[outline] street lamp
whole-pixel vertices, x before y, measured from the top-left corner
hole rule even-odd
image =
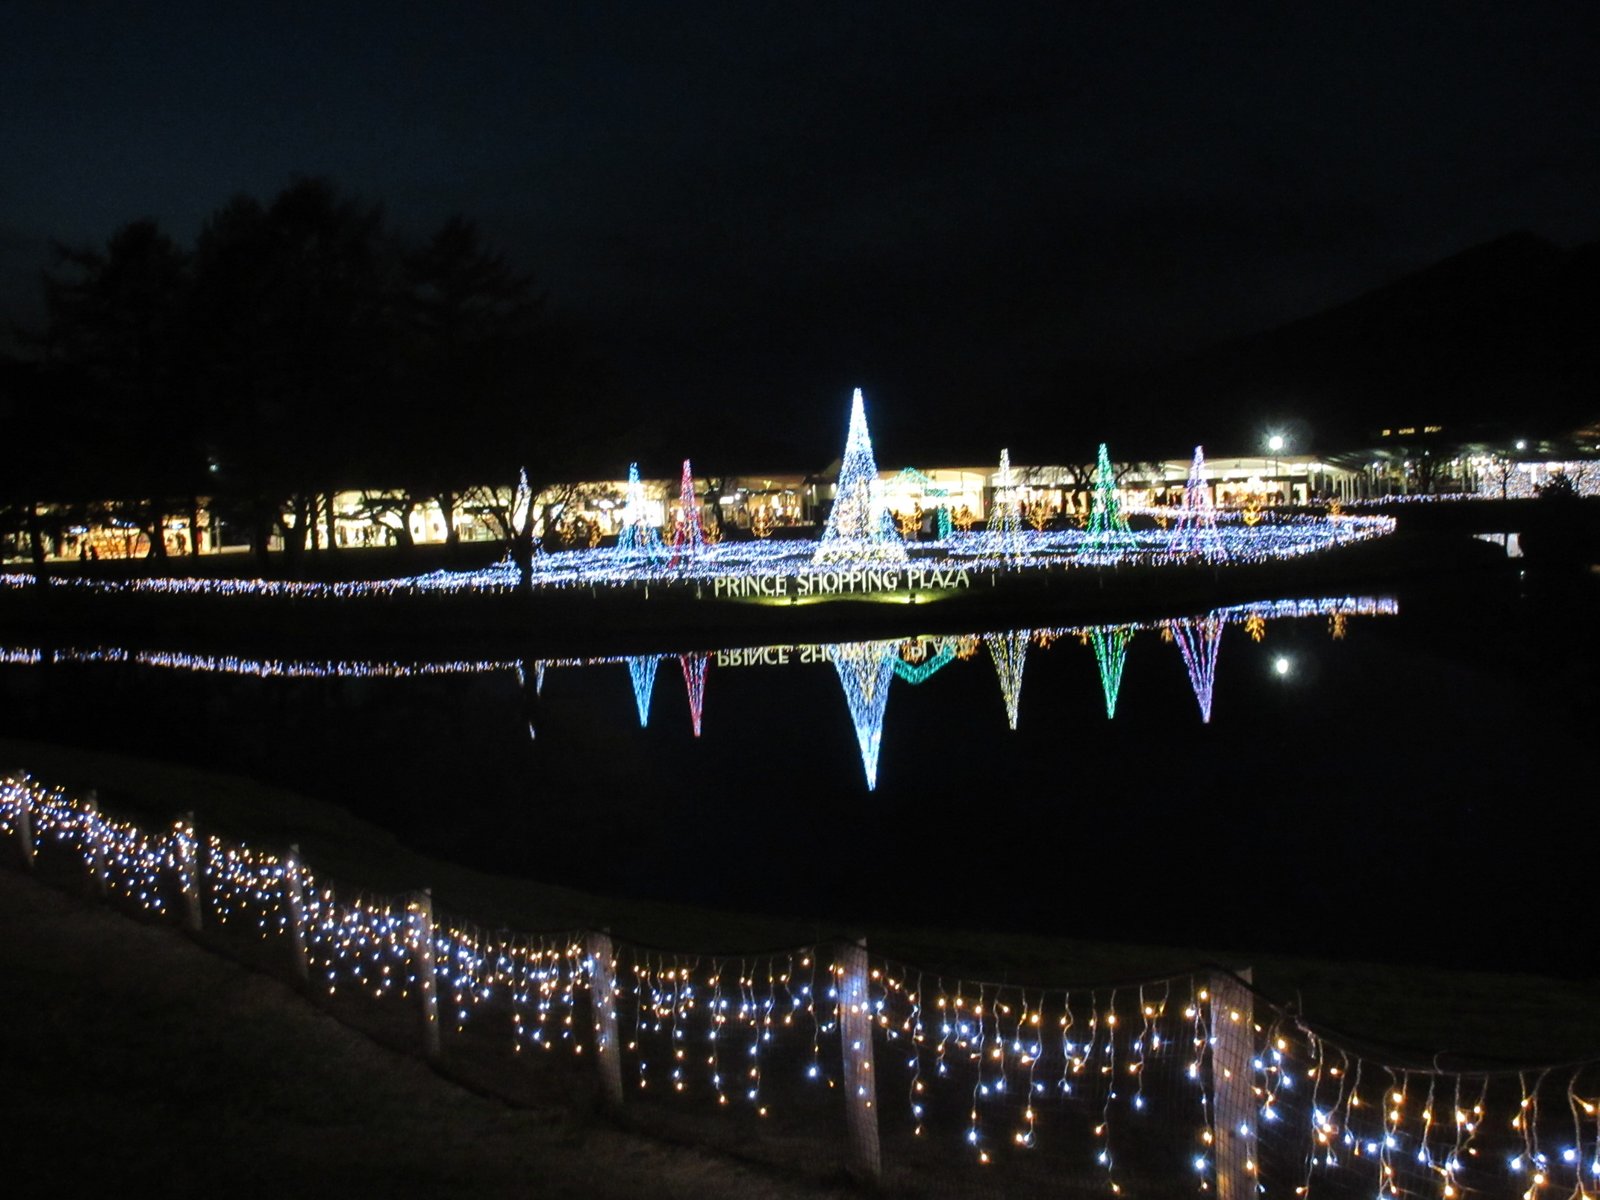
[[[1286,445],[1286,438],[1280,433],[1272,433],[1267,440],[1267,446],[1273,456],[1273,485],[1276,493],[1278,486],[1279,463],[1278,456],[1284,449]]]

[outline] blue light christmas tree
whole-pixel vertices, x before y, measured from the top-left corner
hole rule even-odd
[[[895,664],[899,659],[897,645],[891,641],[834,644],[827,647],[843,688],[862,758],[868,790],[875,789],[882,731],[888,696],[895,673]]]
[[[1173,538],[1173,551],[1178,554],[1195,555],[1207,561],[1217,561],[1228,556],[1217,530],[1216,515],[1209,489],[1204,478],[1204,459],[1202,447],[1196,446],[1185,487],[1184,497]]]
[[[862,392],[856,388],[853,398],[845,449],[836,488],[836,495],[812,561],[866,560],[904,562],[907,557],[905,546],[895,527],[883,495],[866,420]]]
[[[1101,443],[1098,449],[1091,513],[1085,544],[1088,550],[1106,550],[1115,548],[1129,532],[1129,525],[1116,492],[1115,476],[1109,459],[1107,444]]]
[[[1132,639],[1134,631],[1126,627],[1095,627],[1090,630],[1091,643],[1094,649],[1102,685],[1108,719],[1114,718],[1129,643]]]
[[[1205,616],[1173,622],[1172,629],[1190,679],[1201,712],[1203,723],[1210,723],[1216,668],[1222,634],[1225,623],[1222,617],[1214,612]]]
[[[657,671],[659,660],[657,656],[630,656],[627,661],[641,727],[647,727],[653,687]]]
[[[628,483],[622,525],[618,535],[616,549],[618,556],[633,561],[656,561],[664,557],[665,547],[659,532],[649,520],[643,488],[637,463],[632,463],[629,468]]]
[[[1020,693],[1027,650],[1032,636],[1032,630],[1016,630],[1010,632],[984,635],[983,640],[990,652],[997,674],[1007,714],[1009,728],[1014,731],[1018,726]]]

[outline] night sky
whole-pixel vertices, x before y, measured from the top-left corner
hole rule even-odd
[[[1299,317],[1479,242],[1524,228],[1567,247],[1600,235],[1600,5],[1454,4],[1233,5],[635,4],[408,6],[387,2],[317,5],[9,3],[0,16],[0,310],[31,320],[48,239],[98,243],[125,221],[151,215],[186,243],[210,211],[240,190],[268,199],[297,174],[324,175],[417,234],[462,211],[588,328],[619,392],[670,420],[820,426],[823,437],[792,443],[808,453],[836,444],[850,387],[862,385],[891,429],[927,411],[1002,411],[1047,397],[1072,359],[1145,362]]]

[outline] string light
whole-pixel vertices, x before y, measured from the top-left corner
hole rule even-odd
[[[1128,990],[1046,989],[1007,982],[942,980],[913,965],[871,956],[859,974],[811,947],[729,957],[645,949],[618,941],[612,962],[598,964],[579,933],[490,930],[443,911],[419,928],[412,900],[340,884],[297,864],[307,950],[316,977],[329,993],[352,991],[380,1002],[417,1001],[427,989],[416,965],[427,947],[448,1031],[462,1031],[490,1013],[511,1014],[512,1047],[589,1057],[577,1017],[614,969],[625,984],[612,994],[632,1034],[620,1050],[644,1093],[658,1082],[680,1102],[765,1115],[809,1088],[837,1088],[846,1050],[859,1054],[870,1041],[876,1075],[903,1073],[912,1142],[936,1134],[964,1147],[978,1168],[997,1169],[1015,1156],[1049,1152],[1096,1165],[1114,1195],[1172,1156],[1157,1152],[1162,1141],[1189,1159],[1202,1191],[1217,1190],[1216,1093],[1241,1082],[1216,1079],[1220,1039],[1240,1038],[1259,1135],[1250,1184],[1266,1194],[1305,1194],[1319,1184],[1385,1196],[1541,1195],[1556,1185],[1587,1198],[1600,1178],[1600,1057],[1552,1067],[1457,1072],[1390,1063],[1344,1046],[1296,1012],[1252,996],[1256,1021],[1233,1019],[1200,974],[1186,972],[1147,980]],[[108,894],[162,919],[183,909],[176,897],[200,886],[212,924],[276,940],[293,928],[288,859],[211,834],[199,849],[200,872],[186,872],[195,833],[187,820],[149,831],[23,775],[0,781],[0,832],[16,837],[24,808],[43,843],[90,866],[103,858]],[[868,1037],[849,1048],[842,1044],[845,1011],[868,1016]]]
[[[1129,644],[1134,634],[1133,628],[1125,626],[1110,627],[1094,627],[1089,631],[1099,673],[1108,720],[1114,718]]]
[[[1209,723],[1211,717],[1217,660],[1225,622],[1213,613],[1202,617],[1172,622],[1165,627],[1172,632],[1181,654],[1201,713],[1203,723]]]
[[[1226,558],[1227,551],[1218,535],[1217,516],[1205,478],[1205,461],[1202,447],[1196,445],[1193,459],[1186,482],[1182,506],[1174,531],[1173,542],[1175,553],[1194,555],[1204,561],[1216,562]]]
[[[707,653],[687,653],[679,655],[689,703],[693,735],[696,739],[701,736],[705,688],[709,657]]]
[[[1393,517],[1345,517],[1335,520],[1277,514],[1252,528],[1218,516],[1214,549],[1208,539],[1198,550],[1188,529],[1158,527],[1123,533],[1109,524],[1101,534],[1076,529],[1037,531],[1024,527],[1000,549],[984,538],[961,534],[908,547],[893,530],[880,530],[877,540],[835,536],[816,543],[787,539],[724,542],[672,558],[646,539],[642,549],[577,549],[537,555],[527,576],[510,560],[470,571],[440,571],[388,580],[321,582],[251,579],[177,578],[101,579],[84,576],[47,576],[45,586],[104,595],[130,594],[281,599],[323,603],[413,596],[510,594],[525,585],[541,592],[634,588],[715,600],[717,581],[784,580],[787,594],[819,597],[856,591],[869,571],[894,574],[889,568],[911,566],[930,579],[956,579],[1008,574],[1114,567],[1167,567],[1225,559],[1240,564],[1292,560],[1392,534]],[[37,582],[30,572],[0,573],[0,587],[35,587]],[[851,483],[857,497],[874,489]]]
[[[816,563],[825,564],[841,561],[904,562],[907,557],[906,546],[895,528],[883,492],[868,430],[862,393],[859,388],[854,390],[844,453],[835,490],[835,498],[812,558]]]
[[[1085,544],[1090,551],[1099,552],[1118,549],[1131,529],[1117,494],[1114,473],[1109,458],[1107,444],[1101,443],[1098,448],[1090,517]]]
[[[999,681],[1010,730],[1016,731],[1018,724],[1020,693],[1027,649],[1032,639],[1032,631],[1023,630],[1000,634],[985,635],[983,639],[990,652]]]
[[[641,728],[648,726],[651,696],[659,662],[658,656],[630,656],[627,661]]]
[[[653,564],[660,562],[667,556],[658,528],[650,519],[637,463],[631,463],[629,467],[623,518],[613,553],[620,563],[630,566],[636,563]]]
[[[875,789],[883,723],[891,684],[899,658],[896,644],[888,641],[835,644],[828,647],[828,657],[833,662],[843,690],[862,759],[868,790]]]
[[[1020,509],[1015,493],[1008,449],[1001,449],[994,498],[989,514],[986,531],[982,540],[986,550],[1006,560],[1016,557],[1025,547]]]
[[[1023,674],[1029,642],[1047,649],[1070,635],[1093,647],[1108,718],[1115,716],[1129,644],[1136,630],[1154,630],[1169,636],[1181,652],[1204,722],[1210,721],[1217,660],[1223,630],[1230,624],[1242,624],[1255,641],[1263,637],[1269,620],[1323,619],[1344,630],[1349,618],[1395,615],[1397,603],[1388,597],[1337,597],[1259,602],[1215,609],[1201,616],[1102,625],[1013,630],[999,633],[944,635],[913,640],[910,651],[891,641],[827,644],[797,658],[833,663],[843,690],[869,790],[875,788],[890,684],[896,676],[911,685],[922,685],[953,662],[968,660],[981,645],[989,648],[1010,728],[1018,728]],[[659,655],[609,655],[535,660],[457,659],[411,662],[267,659],[108,647],[70,648],[2,647],[0,661],[18,663],[135,664],[154,668],[290,679],[341,678],[402,678],[509,671],[522,689],[541,693],[548,670],[624,665],[628,668],[640,726],[647,726]],[[693,736],[701,735],[707,673],[713,652],[720,661],[748,664],[790,660],[793,647],[771,646],[688,652],[678,655],[688,698]],[[921,663],[906,662],[905,653],[922,656]],[[527,702],[530,734],[535,706]]]
[[[706,546],[706,536],[691,470],[691,461],[687,458],[683,462],[680,482],[678,516],[674,526],[673,553],[668,565],[674,568],[685,556],[696,557]]]

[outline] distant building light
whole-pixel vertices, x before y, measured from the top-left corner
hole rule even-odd
[[[1438,433],[1443,432],[1443,426],[1439,425],[1428,425],[1424,427],[1424,433]]]
[[[1403,427],[1398,431],[1401,436],[1416,435],[1416,427]]]

